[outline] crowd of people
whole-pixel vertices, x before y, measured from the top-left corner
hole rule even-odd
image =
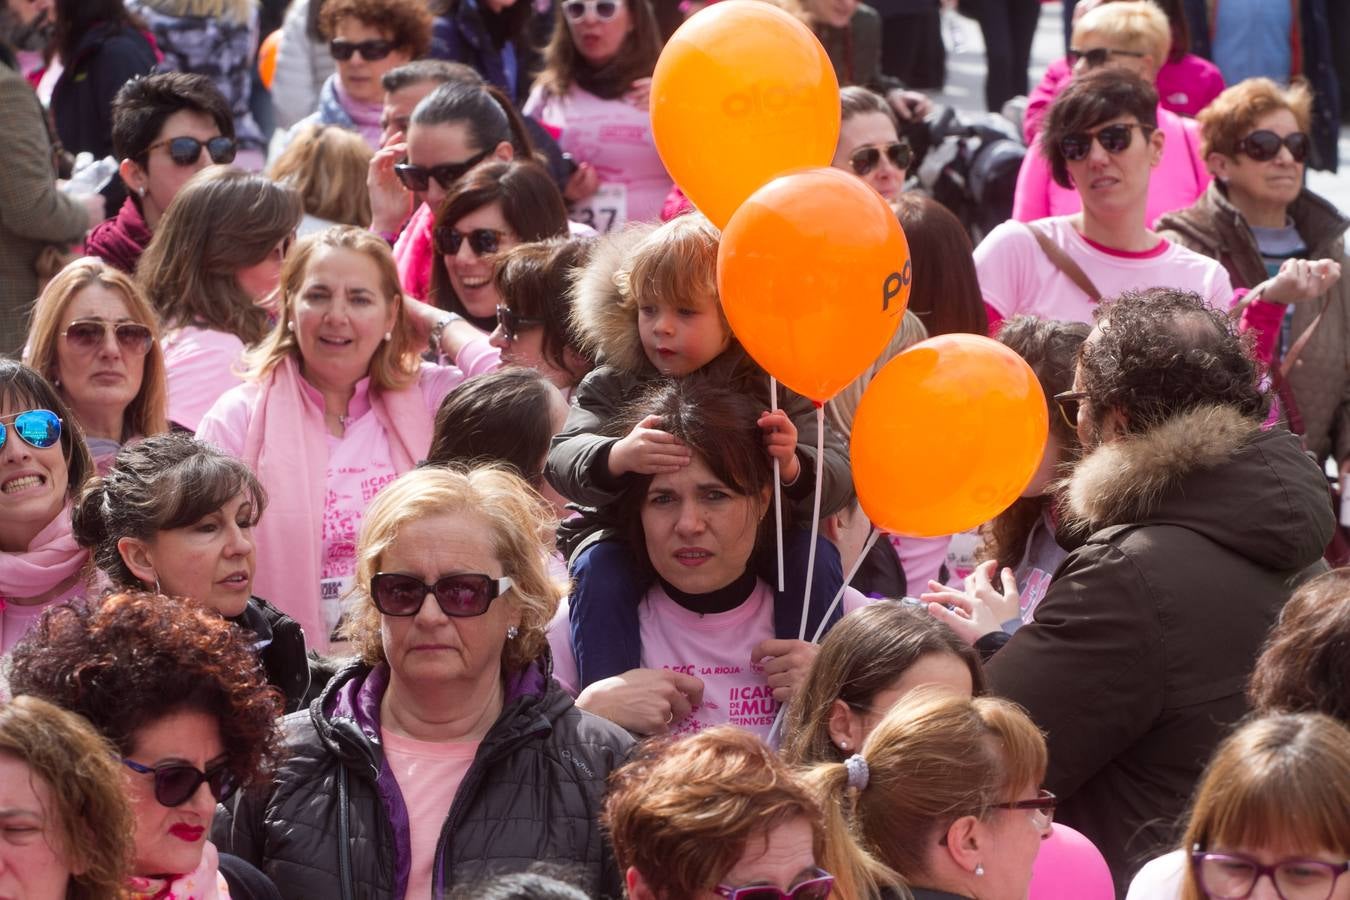
[[[1350,357],[1350,279],[1341,278],[1349,217],[1305,186],[1336,91],[1306,57],[1257,42],[1241,52],[1242,4],[1101,0],[1066,4],[1066,58],[1028,85],[1029,2],[961,0],[989,43],[989,108],[1008,107],[1027,143],[1005,222],[977,234],[916,176],[930,88],[941,85],[943,3],[772,0],[817,35],[841,86],[835,166],[874,189],[903,226],[913,266],[908,308],[886,349],[825,407],[774,382],[736,337],[718,289],[719,232],[668,174],[652,134],[652,76],[664,44],[697,0],[0,0],[0,518],[0,897],[39,900],[554,898],[793,900],[1347,900],[1350,896],[1350,572]],[[994,337],[1034,373],[1050,424],[1040,464],[1014,504],[963,535],[879,535],[853,485],[848,445],[863,393],[888,363],[930,336]],[[1327,9],[1311,0],[1261,27],[1325,51]]]

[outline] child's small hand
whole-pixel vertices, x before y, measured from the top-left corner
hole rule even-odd
[[[798,432],[791,420],[783,410],[767,411],[758,419],[757,424],[765,433],[765,447],[769,455],[779,461],[782,481],[786,484],[793,484],[800,474],[800,462],[796,454]]]
[[[616,478],[626,473],[653,475],[677,472],[690,462],[691,456],[689,449],[674,436],[660,429],[661,419],[658,415],[649,415],[636,425],[631,432],[613,445],[610,452],[608,466],[610,474]]]

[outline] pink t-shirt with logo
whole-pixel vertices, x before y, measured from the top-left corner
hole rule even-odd
[[[410,865],[408,885],[404,896],[410,900],[431,900],[436,863],[435,855],[440,835],[459,787],[470,768],[479,746],[479,742],[426,742],[406,737],[382,728],[381,737],[386,759],[395,777],[407,808],[410,831]]]
[[[241,383],[241,358],[246,345],[232,333],[190,326],[165,334],[161,341],[167,378],[168,420],[195,432],[206,413],[223,394]]]

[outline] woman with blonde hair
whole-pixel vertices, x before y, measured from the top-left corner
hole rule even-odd
[[[167,430],[165,362],[159,344],[158,319],[144,296],[128,276],[100,260],[85,257],[68,265],[49,283],[33,309],[24,362],[44,375],[58,390],[83,433],[96,465],[104,471],[123,444]]]
[[[373,152],[360,136],[337,126],[312,123],[302,127],[284,151],[271,166],[270,177],[300,192],[304,208],[304,216],[297,230],[297,235],[303,237],[337,224],[365,227],[371,222],[370,196],[366,186],[367,173]]]
[[[241,795],[215,833],[223,848],[246,858],[273,878],[284,897],[439,897],[486,875],[522,871],[535,862],[570,867],[589,896],[620,896],[621,884],[598,821],[608,775],[621,761],[632,741],[620,728],[582,711],[550,677],[545,628],[561,597],[546,565],[548,514],[524,480],[502,468],[460,470],[431,466],[408,473],[380,492],[367,511],[357,547],[356,607],[346,629],[361,657],[336,675],[310,710],[289,720],[289,760],[269,792]]]
[[[1049,833],[1056,797],[1039,788],[1048,761],[1044,737],[1017,705],[998,698],[966,698],[933,688],[922,688],[887,713],[859,750],[844,761],[819,764],[805,774],[824,807],[827,839],[823,866],[835,874],[840,896],[868,900],[879,898],[1014,900],[1025,898],[1039,844]]]
[[[384,486],[425,458],[433,436],[433,416],[445,394],[464,379],[459,368],[422,362],[420,356],[429,341],[446,338],[438,326],[442,312],[403,296],[389,245],[366,230],[339,225],[299,241],[282,270],[277,326],[246,358],[246,383],[227,391],[202,419],[197,436],[244,460],[255,471],[269,499],[268,513],[255,530],[257,559],[254,589],[302,624],[310,647],[326,650],[343,614],[344,599],[356,573],[356,536],[369,501]]]
[[[268,311],[264,306],[275,293],[281,265],[304,211],[298,192],[263,177],[224,167],[211,167],[193,176],[170,203],[138,265],[138,284],[161,318],[165,331],[163,343],[168,382],[168,418],[175,424],[194,431],[213,402],[240,380],[237,372],[244,348],[258,342],[268,330]]]
[[[16,885],[25,900],[120,900],[131,862],[134,825],[125,790],[125,777],[111,746],[81,717],[33,696],[19,696],[0,706],[0,831],[7,836],[0,843],[0,888],[9,896]]]

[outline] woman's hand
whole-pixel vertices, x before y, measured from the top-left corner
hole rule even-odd
[[[994,588],[991,580],[998,562],[990,560],[979,565],[966,580],[964,592],[955,590],[935,581],[929,581],[930,591],[923,594],[921,599],[927,602],[929,613],[952,628],[958,635],[972,644],[986,634],[1002,630],[1003,623],[1020,617],[1020,599],[1015,576],[1011,569],[1003,568],[1001,575],[1003,593]]]
[[[391,137],[390,143],[375,153],[368,167],[367,186],[370,197],[372,216],[371,230],[381,234],[398,234],[412,215],[414,198],[413,194],[405,188],[394,172],[394,166],[406,156],[407,146],[404,136],[400,133]]]
[[[794,484],[801,472],[800,461],[796,454],[798,433],[795,425],[783,410],[765,411],[756,423],[765,434],[765,447],[768,454],[779,462],[782,481],[786,485]]]
[[[576,203],[587,199],[596,193],[600,184],[600,180],[598,172],[592,164],[583,161],[579,163],[575,172],[571,175],[563,192],[564,199],[571,203]]]
[[[611,447],[608,463],[610,475],[616,478],[628,473],[647,475],[676,473],[690,462],[691,456],[689,448],[671,434],[660,429],[662,421],[658,415],[649,415],[636,425],[629,434],[619,440]]]
[[[431,331],[440,318],[448,314],[445,311],[410,296],[405,295],[403,301],[406,317],[415,346],[422,347],[428,343]]]
[[[896,88],[887,93],[887,100],[901,122],[906,123],[923,119],[932,111],[932,101],[928,96],[918,91],[901,89]]]
[[[641,110],[646,111],[650,109],[650,96],[652,84],[652,77],[638,78],[632,82],[629,89],[624,95],[625,102]]]
[[[774,699],[781,703],[789,703],[804,681],[819,650],[818,645],[795,639],[772,639],[761,642],[753,649],[751,659],[753,663],[762,663],[768,684],[773,690]]]
[[[1340,263],[1329,259],[1317,260],[1289,259],[1282,264],[1277,275],[1266,283],[1266,287],[1261,293],[1261,299],[1274,303],[1288,304],[1317,300],[1339,281],[1342,273]]]
[[[663,733],[686,717],[692,708],[702,703],[703,683],[697,677],[670,670],[637,668],[592,684],[582,691],[575,704],[579,707],[607,719],[634,733],[646,735]]]

